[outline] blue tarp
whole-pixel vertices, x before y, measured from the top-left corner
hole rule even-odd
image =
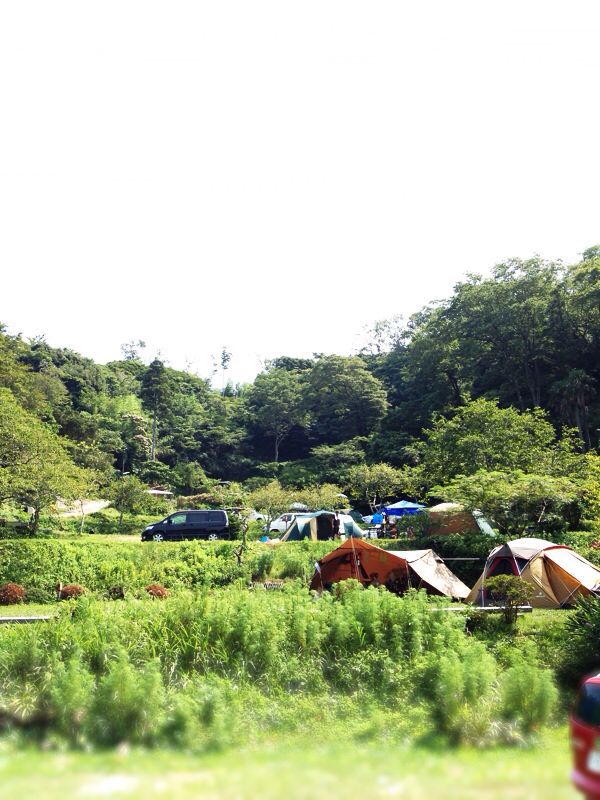
[[[421,512],[425,507],[424,505],[402,500],[390,505],[388,505],[378,510],[381,512],[396,517],[411,514],[415,514]]]

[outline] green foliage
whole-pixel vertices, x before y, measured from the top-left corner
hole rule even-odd
[[[273,480],[267,484],[257,488],[248,495],[248,502],[249,506],[264,514],[266,518],[267,531],[271,522],[282,513],[288,510],[291,504],[296,501],[296,496],[294,492],[283,488],[278,480]]]
[[[329,484],[325,483],[306,487],[295,494],[297,501],[306,505],[309,510],[332,510],[339,509],[347,503],[347,499],[342,495],[340,487],[334,484]]]
[[[94,699],[95,685],[94,679],[88,668],[82,662],[80,653],[75,651],[71,657],[65,662],[58,659],[52,662],[47,676],[45,697],[43,701],[58,733],[62,734],[68,741],[75,745],[79,745],[83,743],[88,722],[89,714]]]
[[[529,733],[535,729],[549,722],[555,710],[558,699],[558,692],[551,672],[523,662],[510,668],[502,675],[501,684],[502,714],[505,718],[519,724],[524,733]]]
[[[119,511],[119,525],[121,526],[124,512],[135,513],[143,509],[147,499],[147,486],[135,476],[130,475],[121,477],[115,480],[109,488],[108,496],[111,501],[113,506]]]
[[[480,470],[472,475],[459,475],[443,486],[436,486],[431,489],[431,494],[449,501],[462,503],[468,509],[478,509],[491,519],[504,534],[514,535],[561,532],[569,526],[578,527],[584,508],[584,487],[566,477],[557,477],[539,474],[527,474],[519,470],[504,472]]]
[[[485,586],[490,593],[494,601],[504,605],[504,619],[507,624],[512,625],[516,623],[518,610],[519,606],[528,605],[535,594],[535,590],[533,586],[517,576],[511,575],[499,575],[486,579]]]
[[[460,652],[449,652],[436,659],[431,676],[434,711],[440,730],[447,734],[453,743],[462,743],[481,744],[490,739],[492,733],[490,723],[493,712],[492,702],[496,667],[494,660],[481,643],[475,643]]]
[[[281,445],[293,427],[305,423],[306,413],[302,406],[302,387],[301,380],[297,373],[289,370],[274,368],[257,376],[246,397],[247,402],[253,424],[273,440],[275,462],[279,461],[279,451]]]
[[[354,466],[349,469],[346,487],[353,497],[367,503],[372,509],[379,503],[390,498],[398,491],[403,484],[403,473],[385,463],[368,465],[364,464]]]
[[[425,431],[426,440],[423,450],[423,464],[426,476],[433,483],[448,480],[460,475],[466,476],[479,472],[518,471],[556,475],[568,475],[582,459],[574,454],[568,439],[561,446],[557,443],[554,429],[541,409],[520,413],[515,408],[500,408],[496,402],[480,398],[461,407],[449,418],[438,416],[429,430]]]
[[[322,440],[331,443],[337,443],[359,436],[368,436],[383,417],[387,408],[387,398],[384,386],[377,378],[370,373],[364,361],[357,357],[346,358],[339,356],[328,356],[318,359],[307,375],[305,393],[305,407],[312,417],[312,426]]]
[[[164,716],[165,692],[161,672],[156,661],[150,661],[140,670],[136,670],[130,663],[126,653],[122,649],[99,682],[94,702],[92,722],[94,739],[102,744],[113,745],[125,741],[146,745],[153,744],[157,741]]]
[[[435,729],[451,740],[482,744],[498,739],[498,723],[506,717],[524,733],[548,719],[554,696],[546,675],[537,675],[532,699],[519,698],[518,680],[511,674],[505,681],[491,653],[482,644],[465,635],[461,615],[435,612],[436,602],[413,590],[401,599],[382,589],[365,589],[350,580],[319,599],[292,583],[279,593],[230,588],[196,594],[180,592],[158,604],[149,599],[130,599],[111,605],[88,598],[77,600],[53,622],[43,626],[0,626],[2,703],[20,709],[22,723],[35,726],[38,720],[74,744],[115,744],[122,741],[150,745],[166,742],[202,752],[247,740],[250,735],[265,736],[282,725],[315,733],[324,720],[362,718],[364,727],[400,704],[419,725],[412,735]],[[497,700],[504,692],[509,700],[504,710]]]
[[[563,678],[574,685],[585,675],[594,671],[600,671],[600,599],[592,596],[579,598],[576,608],[569,615],[564,627],[564,644],[563,661],[560,667],[560,671]]]
[[[58,499],[67,500],[82,497],[90,487],[92,476],[74,464],[69,458],[59,437],[30,412],[20,407],[9,390],[0,388],[0,500],[10,499],[34,508],[33,531],[37,529],[40,512]]]

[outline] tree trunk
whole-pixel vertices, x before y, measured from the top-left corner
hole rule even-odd
[[[40,513],[40,509],[37,507],[35,507],[32,521],[31,526],[31,531],[34,536],[37,532],[39,525]]]
[[[84,501],[80,499],[81,516],[80,531],[80,535],[83,534],[84,528],[85,518]]]
[[[587,451],[591,449],[591,440],[589,432],[589,428],[587,414],[587,407],[585,402],[585,398],[581,392],[577,397],[575,403],[575,418],[579,433],[584,445],[585,450]]]

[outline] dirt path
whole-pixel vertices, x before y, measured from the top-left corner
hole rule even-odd
[[[85,500],[83,503],[83,511],[85,515],[97,512],[109,506],[110,502],[107,500]],[[58,513],[60,517],[80,517],[82,513],[81,503],[76,505],[78,506]]]

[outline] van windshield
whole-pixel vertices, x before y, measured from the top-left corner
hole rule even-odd
[[[585,723],[596,726],[600,726],[600,684],[594,683],[589,683],[582,686],[574,711],[574,715],[579,719]]]

